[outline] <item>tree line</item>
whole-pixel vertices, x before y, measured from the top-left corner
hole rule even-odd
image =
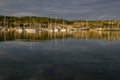
[[[43,27],[48,27],[49,24],[53,24],[53,25],[58,24],[73,25],[71,26],[79,28],[82,27],[88,27],[93,28],[104,27],[108,28],[106,27],[120,27],[120,20],[66,20],[58,18],[50,18],[46,17],[30,16],[16,17],[14,16],[0,16],[0,27],[30,27],[28,26],[36,27],[40,27],[38,26]]]

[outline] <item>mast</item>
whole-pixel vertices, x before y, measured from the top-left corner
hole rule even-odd
[[[63,18],[62,28],[64,28],[64,20]]]
[[[4,25],[2,26],[6,27],[6,16],[4,16],[4,23],[3,21]]]
[[[30,11],[30,15],[29,18],[30,16],[30,21],[29,22],[30,26],[29,26],[31,29],[31,13]]]
[[[19,18],[19,29],[20,27],[20,16]]]

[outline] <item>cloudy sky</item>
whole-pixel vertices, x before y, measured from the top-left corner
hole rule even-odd
[[[120,15],[120,0],[0,0],[0,15],[7,15],[14,16],[18,16],[33,15],[40,16],[51,17],[55,17],[67,19],[84,19],[82,18],[89,19],[100,19],[115,18],[119,19]]]

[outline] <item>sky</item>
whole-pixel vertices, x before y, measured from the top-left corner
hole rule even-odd
[[[120,0],[0,0],[0,15],[17,16],[22,16],[31,15],[36,16],[49,17],[56,18],[56,17],[65,19],[74,20],[79,19],[77,20],[84,19],[119,19],[120,17]]]

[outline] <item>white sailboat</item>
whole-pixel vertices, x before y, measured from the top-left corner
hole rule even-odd
[[[32,28],[28,28],[24,30],[28,33],[36,33],[36,29]]]
[[[66,29],[64,27],[64,21],[63,19],[62,29],[59,30],[62,32],[66,32]]]
[[[87,20],[86,19],[85,25],[82,29],[81,27],[81,30],[89,30],[89,28]]]
[[[16,32],[22,33],[23,29],[22,31],[22,28],[16,28]]]
[[[16,28],[16,32],[21,33],[24,31],[22,30],[24,29],[20,28],[20,16],[19,18],[19,28]]]
[[[30,24],[29,28],[27,28],[24,30],[28,33],[36,33],[36,28],[32,28],[31,21],[31,12],[30,15],[30,23],[28,24]]]

